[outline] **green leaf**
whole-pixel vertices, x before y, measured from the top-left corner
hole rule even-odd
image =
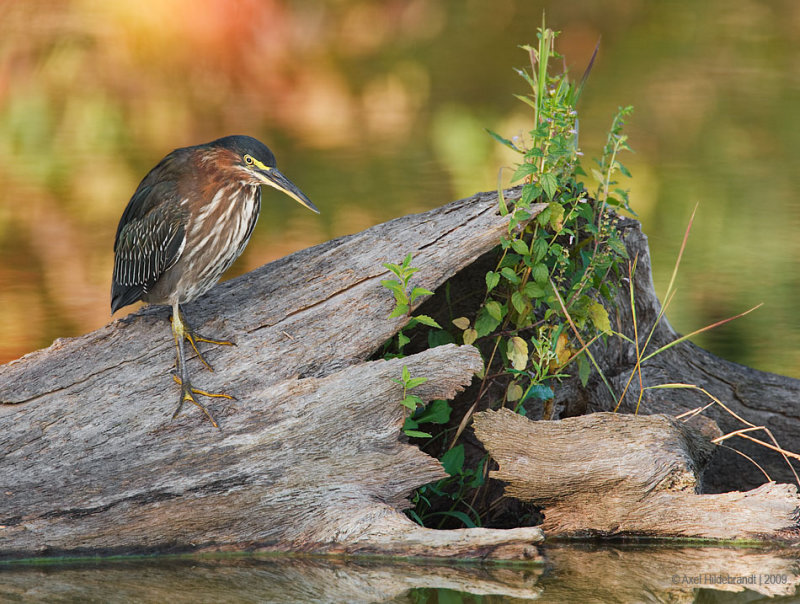
[[[485,307],[490,316],[498,321],[498,322],[502,320],[503,316],[503,310],[501,305],[497,301],[491,300],[487,302]]]
[[[624,258],[628,258],[627,250],[623,242],[619,238],[615,237],[610,237],[607,242],[608,246],[615,252],[620,256]]]
[[[424,438],[430,438],[433,436],[429,433],[415,430],[408,429],[404,429],[404,433],[409,437]]]
[[[418,514],[412,509],[405,510],[405,511],[412,519],[416,523],[421,526],[424,526],[424,523]],[[413,500],[412,503],[414,502]]]
[[[407,296],[402,284],[398,281],[394,280],[381,280],[380,284],[388,289],[393,292],[398,302],[407,302]]]
[[[553,198],[558,188],[558,182],[556,178],[553,174],[549,173],[544,173],[539,176],[539,183],[544,191],[547,195],[549,199]]]
[[[537,172],[537,168],[535,164],[528,163],[524,163],[519,165],[517,169],[511,178],[511,182],[515,182],[519,180],[524,177]]]
[[[526,96],[515,94],[513,96],[533,108],[536,109],[536,105],[534,101],[530,98]]]
[[[528,73],[523,69],[514,68],[514,71],[521,77],[530,85],[532,89],[536,90],[536,83]],[[528,46],[521,46],[521,48],[527,52],[531,52],[532,48]]]
[[[398,348],[401,349],[407,344],[410,342],[410,338],[402,331],[399,331],[397,335],[398,335]]]
[[[508,340],[507,349],[507,355],[512,364],[513,368],[519,371],[523,371],[526,367],[528,362],[528,347],[527,342],[517,335]]]
[[[436,330],[430,330],[427,337],[429,349],[444,345],[454,343],[455,339],[451,333],[443,329]]]
[[[403,430],[412,430],[418,428],[419,424],[411,416],[407,416],[404,421]]]
[[[549,222],[551,214],[551,210],[548,206],[541,211],[537,214],[536,219],[539,225],[543,227],[547,226]]]
[[[427,326],[435,328],[442,329],[442,327],[431,317],[427,315],[418,315],[412,318],[417,319],[417,322]]]
[[[538,284],[534,282],[529,282],[524,286],[524,291],[525,295],[532,299],[539,298],[543,297],[546,293],[544,288]]]
[[[512,268],[508,267],[503,267],[501,270],[501,275],[511,283],[515,285],[520,283],[520,278]]]
[[[532,271],[532,275],[536,283],[540,284],[544,284],[548,281],[549,273],[548,269],[546,265],[540,263],[533,267]]]
[[[485,277],[487,288],[487,292],[489,292],[496,287],[499,282],[500,278],[500,273],[492,271],[487,272]]]
[[[486,461],[486,457],[479,463],[478,467],[474,470],[473,477],[469,484],[469,488],[476,488],[483,485],[485,481],[484,476],[484,468]]]
[[[538,263],[543,259],[547,252],[548,248],[548,243],[546,239],[542,237],[535,240],[533,244],[533,255],[534,261]]]
[[[522,240],[518,239],[511,240],[511,247],[519,254],[524,256],[529,254],[529,250],[527,245]]]
[[[444,400],[438,399],[431,402],[420,415],[415,419],[418,424],[426,423],[444,424],[449,421],[452,410],[448,402]]]
[[[596,329],[600,332],[607,333],[611,331],[610,319],[607,311],[603,305],[597,301],[593,301],[588,307],[588,315]]]
[[[534,398],[544,400],[550,399],[554,397],[554,392],[549,386],[542,384],[533,384],[528,390],[524,397],[523,402],[529,399]]]
[[[450,516],[459,519],[464,524],[466,528],[476,528],[476,525],[471,518],[464,513],[456,510],[446,510],[430,515],[441,515]],[[440,604],[453,604],[456,602],[463,602],[460,595],[458,593],[454,592],[447,596],[443,597],[443,594],[449,593],[438,589],[438,595],[437,602]],[[453,598],[449,602],[445,600],[445,597],[449,597]]]
[[[410,378],[410,373],[407,367],[408,366],[403,365],[401,376],[402,376],[402,380],[404,384],[407,383]]]
[[[501,321],[491,316],[485,307],[482,307],[479,311],[476,320],[474,329],[478,337],[483,337],[493,332],[500,324]],[[469,330],[464,334],[465,334],[471,330]]]
[[[440,461],[444,469],[449,475],[454,476],[461,473],[463,466],[465,457],[463,444],[459,444],[447,451],[442,457]]]
[[[514,145],[512,141],[503,137],[489,129],[485,129],[490,136],[500,143],[509,148],[520,153],[524,152],[515,145]]]
[[[411,398],[411,395],[410,395],[406,397],[401,401],[401,405],[402,405],[412,410],[416,409],[416,405],[415,401]]]
[[[427,382],[429,378],[423,377],[418,377],[414,378],[410,378],[405,384],[405,389],[410,390],[418,386]]]
[[[520,201],[522,205],[527,206],[537,199],[542,192],[541,187],[536,184],[532,183],[527,183],[523,185],[522,193]]]
[[[402,271],[401,267],[395,264],[391,263],[383,263],[382,266],[386,268],[400,278]],[[384,284],[383,280],[381,283]]]
[[[419,296],[426,295],[431,295],[434,293],[426,288],[418,287],[414,287],[411,292],[410,297],[410,301],[413,303]]]
[[[408,394],[401,402],[402,405],[414,411],[418,406],[423,404],[422,399],[418,396],[412,394]]]
[[[402,316],[407,315],[409,311],[409,306],[406,304],[402,304],[398,303],[395,308],[388,317],[390,319]]]
[[[577,359],[579,378],[581,383],[583,387],[586,387],[590,375],[591,367],[590,362],[586,358],[586,354],[581,354]]]
[[[522,293],[518,291],[514,291],[512,295],[511,300],[512,304],[519,314],[523,314],[526,306],[526,302]]]

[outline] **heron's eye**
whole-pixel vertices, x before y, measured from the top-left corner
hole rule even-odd
[[[254,160],[252,156],[248,154],[247,153],[244,157],[244,159],[247,165],[252,165],[254,162]]]

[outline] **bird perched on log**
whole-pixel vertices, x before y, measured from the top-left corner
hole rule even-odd
[[[246,247],[260,213],[261,185],[268,185],[285,193],[307,208],[320,213],[313,203],[277,169],[274,155],[264,144],[250,136],[226,136],[206,144],[176,149],[163,158],[143,179],[131,198],[119,222],[114,245],[115,258],[111,292],[111,313],[139,300],[152,304],[163,304],[172,306],[172,330],[177,352],[176,380],[181,386],[179,405],[172,418],[177,417],[184,403],[191,402],[202,410],[214,426],[219,427],[209,410],[195,395],[231,398],[228,394],[217,394],[195,389],[191,384],[185,362],[184,340],[188,340],[202,362],[211,368],[196,346],[199,341],[218,345],[232,345],[228,342],[203,337],[193,330],[182,313],[180,305],[192,301],[212,288]]]

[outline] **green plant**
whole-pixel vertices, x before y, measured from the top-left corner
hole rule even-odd
[[[485,468],[489,455],[485,455],[475,468],[470,468],[465,465],[465,453],[463,444],[459,444],[451,448],[440,458],[443,468],[449,476],[436,482],[424,485],[415,491],[411,501],[414,507],[406,512],[410,517],[421,525],[441,527],[450,517],[469,528],[482,525],[481,515],[466,499],[468,494],[485,484]],[[443,510],[441,505],[434,505],[433,499],[447,502]],[[466,512],[458,509],[464,508]]]
[[[517,70],[531,89],[527,96],[516,95],[533,110],[533,127],[526,136],[512,141],[490,131],[492,137],[522,156],[511,181],[523,181],[520,197],[511,211],[501,193],[501,212],[510,213],[508,231],[502,239],[496,268],[486,273],[486,295],[474,318],[460,317],[453,322],[461,330],[463,343],[491,342],[479,400],[492,381],[505,380],[506,392],[503,404],[513,403],[515,410],[525,412],[524,403],[553,398],[552,385],[573,366],[585,385],[595,364],[587,348],[595,339],[611,332],[610,320],[602,300],[610,300],[616,293],[607,279],[610,273],[620,274],[620,264],[628,257],[616,224],[617,216],[606,211],[608,206],[630,210],[626,191],[616,186],[615,174],[630,175],[618,155],[629,148],[622,127],[632,108],[621,108],[613,120],[610,134],[594,174],[598,181],[598,192],[592,198],[580,178],[585,175],[580,163],[577,103],[592,62],[580,83],[573,83],[566,72],[551,76],[552,60],[560,58],[553,47],[557,33],[543,26],[538,33],[538,47],[524,46],[531,60],[531,71]]]
[[[408,437],[430,438],[431,434],[418,429],[421,424],[443,424],[450,420],[451,409],[450,404],[443,400],[435,400],[425,407],[419,396],[409,393],[410,390],[426,382],[428,378],[422,377],[412,378],[404,364],[400,380],[392,380],[403,386],[403,397],[400,403],[411,411],[404,421],[403,431]],[[382,264],[397,278],[381,280],[381,284],[393,293],[395,300],[395,306],[388,318],[394,318],[409,314],[411,305],[421,296],[433,294],[429,289],[410,285],[410,279],[420,269],[411,265],[413,255],[408,253],[401,264],[386,263]],[[384,351],[384,358],[403,357],[403,347],[410,341],[405,332],[419,325],[423,325],[441,330],[441,326],[433,319],[426,315],[418,315],[413,317],[398,331],[396,343],[396,353],[391,353],[388,349]]]
[[[401,379],[393,379],[394,382],[402,386],[402,399],[400,403],[409,410],[410,414],[406,416],[403,428],[404,433],[409,437],[430,438],[431,434],[417,430],[420,423],[446,423],[449,419],[451,411],[448,402],[440,400],[433,401],[426,407],[420,397],[409,391],[427,382],[427,377],[411,377],[408,368],[404,365],[402,370]]]
[[[553,61],[560,58],[553,45],[557,34],[543,25],[538,31],[538,47],[523,46],[531,60],[531,71],[517,70],[531,89],[528,95],[518,97],[533,110],[533,126],[526,136],[510,140],[490,131],[491,136],[522,156],[511,180],[522,182],[520,197],[511,208],[499,190],[500,212],[509,216],[508,231],[501,239],[495,266],[485,276],[486,291],[477,310],[451,320],[450,333],[427,315],[413,316],[384,351],[384,357],[401,356],[410,339],[406,331],[418,325],[433,327],[428,336],[428,344],[457,340],[480,347],[486,364],[474,402],[456,429],[450,428],[450,445],[440,458],[449,476],[419,489],[414,496],[415,509],[408,514],[420,523],[453,518],[470,527],[482,524],[480,514],[465,498],[485,483],[486,456],[473,469],[466,464],[463,444],[456,443],[481,399],[492,386],[500,386],[505,393],[498,402],[524,414],[528,404],[544,404],[552,398],[558,381],[574,369],[585,385],[595,364],[587,348],[598,338],[611,333],[609,317],[602,302],[616,293],[605,278],[611,273],[618,275],[626,253],[616,226],[616,216],[606,208],[630,210],[626,191],[617,186],[616,175],[630,175],[618,156],[629,147],[622,128],[631,108],[621,108],[613,121],[608,140],[593,172],[599,184],[595,196],[590,196],[580,178],[585,175],[580,164],[577,103],[592,62],[580,83],[572,82],[567,73],[550,74]],[[395,380],[403,386],[403,403],[410,411],[403,428],[407,435],[429,439],[425,446],[435,442],[430,432],[419,430],[420,424],[445,424],[452,410],[446,401],[435,401],[425,409],[409,390],[423,382],[411,377],[405,369],[401,380]],[[395,306],[389,318],[408,315],[416,299],[432,292],[410,284],[416,271],[410,254],[399,264],[383,264],[395,277],[380,282],[394,294]]]
[[[396,278],[380,280],[381,285],[390,290],[395,298],[395,305],[388,319],[409,315],[411,307],[419,297],[433,294],[433,292],[425,288],[417,286],[412,287],[409,280],[420,268],[411,266],[412,254],[408,253],[401,264],[383,263],[384,267],[390,271]],[[434,319],[426,315],[419,315],[410,318],[408,322],[398,331],[396,343],[396,353],[392,354],[386,351],[386,358],[403,356],[403,348],[410,341],[405,332],[420,324],[440,329],[442,328]]]
[[[500,241],[495,266],[485,274],[485,292],[478,308],[452,320],[449,338],[476,345],[484,354],[485,366],[473,403],[456,428],[449,429],[449,447],[441,458],[449,477],[416,491],[411,517],[422,523],[453,518],[468,526],[481,525],[482,519],[466,496],[485,484],[486,456],[473,469],[466,464],[463,445],[457,442],[483,397],[491,389],[504,392],[493,404],[507,406],[524,415],[533,403],[546,408],[560,379],[574,372],[585,386],[594,367],[601,379],[608,384],[588,350],[593,342],[612,333],[609,317],[603,302],[617,294],[608,276],[620,277],[627,254],[617,226],[616,214],[607,208],[630,210],[627,192],[618,186],[617,177],[630,175],[618,156],[629,149],[622,127],[632,108],[621,108],[614,118],[606,145],[592,172],[598,184],[593,198],[580,178],[586,176],[580,162],[577,103],[594,57],[579,84],[571,81],[567,72],[551,74],[557,54],[554,45],[557,33],[541,25],[537,47],[523,46],[530,59],[530,71],[517,70],[530,89],[528,95],[517,95],[532,111],[532,127],[527,135],[510,140],[490,131],[489,135],[521,156],[511,181],[522,183],[520,194],[513,206],[499,193],[501,213],[509,217],[508,230]],[[400,265],[384,264],[397,278],[381,282],[396,296],[392,317],[405,315],[417,297],[430,292],[409,286],[415,270],[408,255]],[[417,430],[424,417],[439,416],[410,400],[405,432],[427,437],[430,433]],[[415,322],[438,328],[429,333],[429,344],[447,332],[427,319]],[[401,331],[396,342],[398,356],[410,338]],[[409,396],[404,385],[404,401]]]
[[[491,391],[491,399],[482,406],[507,406],[524,415],[537,404],[543,417],[549,417],[549,405],[562,378],[574,373],[585,387],[594,370],[618,406],[637,375],[640,388],[634,411],[638,412],[644,391],[662,388],[690,388],[705,394],[713,403],[732,413],[723,403],[698,386],[687,384],[644,385],[641,363],[694,335],[749,313],[754,309],[688,334],[649,353],[652,336],[674,294],[673,284],[687,238],[687,231],[662,309],[649,333],[640,341],[633,287],[637,258],[629,259],[618,226],[618,211],[632,212],[627,191],[617,181],[631,174],[619,158],[623,152],[631,152],[623,127],[633,108],[621,106],[615,115],[601,155],[591,173],[597,183],[592,196],[581,179],[586,176],[579,159],[577,102],[594,59],[594,55],[579,85],[571,81],[567,73],[550,74],[551,61],[560,57],[553,48],[557,33],[541,25],[537,47],[523,47],[530,55],[531,71],[518,70],[530,88],[528,96],[517,96],[533,110],[533,126],[527,135],[510,140],[490,131],[489,135],[521,156],[511,181],[522,183],[519,197],[512,206],[499,189],[500,213],[509,217],[508,231],[501,239],[494,268],[485,274],[485,292],[478,306],[449,321],[450,333],[440,327],[428,332],[428,343],[448,339],[478,346],[485,360],[479,389],[457,428],[448,428],[426,442],[429,451],[438,437],[446,434],[450,447],[439,445],[440,460],[449,476],[415,491],[409,516],[424,526],[441,526],[450,518],[466,526],[481,526],[487,508],[474,505],[487,476],[487,455],[470,468],[463,444],[458,440],[483,397]],[[590,346],[600,338],[620,337],[635,347],[636,364],[621,392],[614,391],[592,355]],[[618,295],[615,284],[627,282],[633,328],[632,338],[613,330],[606,306]],[[746,426],[714,441],[720,443],[734,436],[752,440],[789,458],[800,459],[799,455],[781,449],[768,429],[734,416]],[[437,401],[436,410],[415,404],[404,428],[416,436],[430,437],[430,433],[415,431],[426,418],[431,423],[446,423],[451,411],[448,402]],[[393,284],[400,315],[414,297],[408,286],[409,256],[401,266],[385,265],[401,279]],[[772,442],[755,439],[750,433],[761,430]],[[399,351],[409,339],[398,340]],[[448,308],[452,305],[446,288]]]

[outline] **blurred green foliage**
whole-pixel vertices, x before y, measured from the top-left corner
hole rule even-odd
[[[405,213],[433,207],[480,189],[495,189],[498,169],[515,161],[475,130],[486,126],[510,136],[525,129],[526,113],[506,92],[516,86],[517,45],[530,41],[545,9],[571,67],[585,65],[599,37],[603,46],[581,106],[583,148],[602,147],[607,120],[622,99],[638,109],[626,128],[638,151],[627,163],[636,176],[629,193],[650,240],[657,291],[664,291],[691,208],[701,202],[668,318],[679,331],[688,332],[765,301],[764,309],[696,339],[698,343],[723,356],[762,369],[800,376],[800,327],[793,305],[800,295],[799,240],[793,235],[800,221],[795,182],[800,141],[799,82],[794,74],[800,50],[796,29],[800,6],[788,0],[767,3],[675,0],[546,1],[508,0],[486,3],[437,0],[398,3],[277,1],[174,0],[162,3],[33,0],[0,4],[0,303],[0,362],[48,344],[56,337],[76,335],[107,323],[113,235],[120,214],[140,178],[170,149],[233,133],[254,134],[272,146],[282,169],[322,207],[322,222],[312,223],[300,211],[265,192],[264,216],[245,254],[230,274],[250,269],[283,254]]]

